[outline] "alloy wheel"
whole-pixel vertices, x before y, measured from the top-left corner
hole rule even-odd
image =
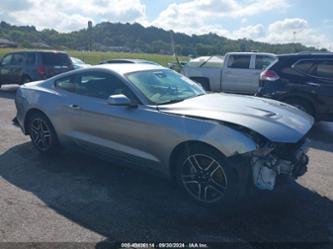
[[[184,162],[182,167],[181,176],[181,180],[185,188],[189,194],[197,200],[203,202],[207,203],[211,203],[216,202],[223,198],[228,185],[227,178],[222,166],[218,161],[211,157],[207,155],[201,154],[194,154],[187,157]]]
[[[44,120],[43,120],[39,118],[35,118],[31,123],[30,131],[31,135],[32,141],[37,148],[41,151],[47,151],[51,148],[52,142],[51,130]]]

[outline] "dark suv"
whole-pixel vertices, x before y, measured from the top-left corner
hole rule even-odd
[[[21,51],[7,54],[1,58],[0,63],[0,87],[4,84],[21,84],[33,81],[41,80],[46,79],[53,76],[73,69],[73,65],[71,60],[69,56],[63,52],[51,51]]]
[[[256,95],[262,97],[270,98],[285,102],[301,109],[315,117],[317,121],[333,121],[333,53],[302,53],[298,54],[279,55],[277,60],[261,73],[260,78],[259,89]]]

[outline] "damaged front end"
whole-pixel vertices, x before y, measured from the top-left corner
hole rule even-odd
[[[275,144],[268,142],[260,146],[257,150],[252,153],[250,163],[251,161],[252,170],[253,182],[256,187],[261,190],[273,190],[275,186],[277,177],[281,175],[286,175],[291,177],[295,179],[305,174],[307,170],[307,165],[309,161],[308,157],[306,154],[309,149],[310,140],[304,137],[301,141],[295,144],[291,144],[279,143]]]

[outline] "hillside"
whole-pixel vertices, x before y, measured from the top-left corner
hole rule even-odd
[[[51,48],[62,49],[85,50],[89,49],[90,45],[90,33],[92,38],[92,50],[103,51],[111,50],[120,47],[128,49],[133,52],[172,54],[170,32],[154,27],[150,27],[146,28],[139,24],[126,24],[105,22],[93,26],[91,30],[85,29],[68,33],[61,33],[54,30],[45,30],[39,31],[33,26],[17,26],[2,22],[0,24],[0,37],[15,42],[21,47],[27,48],[48,46]],[[177,54],[182,55],[201,55],[224,54],[231,51],[248,51],[255,50],[263,52],[283,53],[303,51],[315,51],[316,49],[312,47],[307,47],[301,44],[272,44],[257,42],[245,39],[233,40],[210,33],[205,35],[194,35],[190,36],[182,33],[174,33]]]

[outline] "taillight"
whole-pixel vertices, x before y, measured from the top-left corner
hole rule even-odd
[[[45,67],[43,66],[41,66],[37,68],[37,71],[40,76],[44,76],[46,72]]]
[[[271,70],[267,70],[263,71],[260,75],[260,80],[275,81],[279,79],[280,79],[279,75],[273,71]]]

